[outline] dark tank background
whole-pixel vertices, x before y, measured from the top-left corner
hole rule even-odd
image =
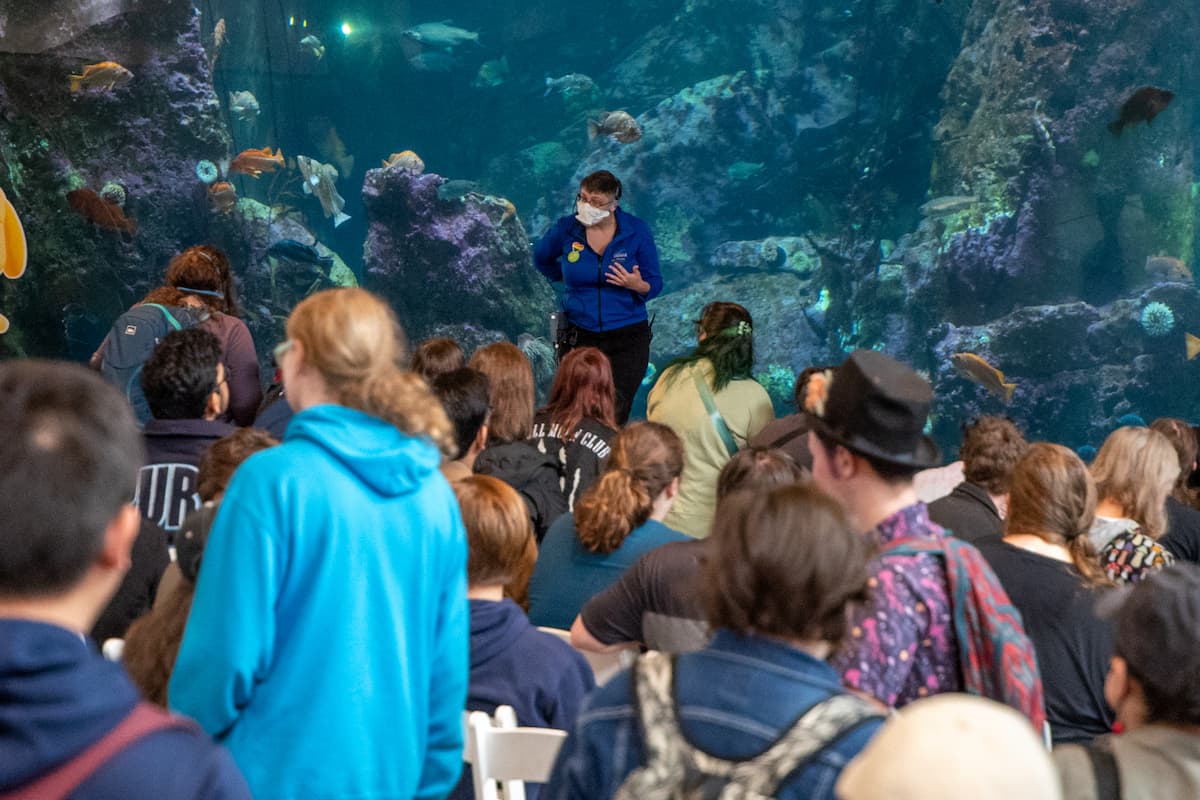
[[[244,310],[265,360],[293,303],[313,290],[358,282],[389,297],[413,339],[446,332],[470,346],[504,336],[521,344],[545,378],[552,370],[544,339],[554,293],[529,265],[529,242],[571,207],[577,179],[595,168],[609,168],[626,183],[624,207],[653,225],[667,287],[657,302],[652,362],[659,366],[692,345],[692,319],[711,298],[741,301],[756,318],[757,375],[786,414],[794,371],[813,363],[836,363],[853,347],[883,348],[929,374],[938,397],[931,430],[948,451],[956,447],[960,422],[978,413],[1008,413],[1034,437],[1094,446],[1116,425],[1167,414],[1200,420],[1197,363],[1186,359],[1185,334],[1200,333],[1200,301],[1190,269],[1196,260],[1197,7],[1177,0],[818,0],[654,0],[603,4],[242,0],[0,0],[0,183],[27,226],[31,267],[21,280],[1,282],[0,309],[13,323],[0,340],[2,355],[87,358],[115,317],[158,281],[172,252],[205,241],[228,249],[238,270]],[[266,146],[334,165],[349,221],[335,228],[293,167],[254,178],[229,175],[241,199],[230,213],[216,212],[196,168]],[[131,237],[98,228],[69,209],[67,191],[118,185],[139,232]],[[67,75],[106,59],[124,64],[135,78],[112,92],[69,93]],[[976,353],[1016,385],[1011,404],[953,370],[954,353]],[[1175,98],[1152,120],[1109,131],[1129,96],[1147,85],[1171,90]],[[644,136],[629,145],[587,135],[587,120],[617,109],[636,117]],[[313,245],[333,266],[283,260],[266,250],[283,238]],[[230,92],[253,93],[261,112],[243,120],[230,112]],[[416,26],[446,21],[453,42],[418,42]],[[384,159],[410,149],[424,170],[381,167]],[[223,18],[227,35],[212,67],[214,27]]]

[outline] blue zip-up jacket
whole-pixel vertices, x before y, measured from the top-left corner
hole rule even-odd
[[[838,674],[828,664],[782,642],[761,636],[743,636],[722,628],[706,648],[677,657],[673,690],[682,733],[693,746],[724,760],[747,760],[764,751],[813,705],[843,692]],[[626,670],[588,697],[574,729],[562,747],[541,800],[580,800],[611,797],[634,769],[644,764],[645,750],[631,671]],[[882,717],[871,717],[858,724],[828,744],[783,781],[776,796],[784,800],[834,800],[834,785],[842,769],[866,744],[882,724]]]
[[[647,321],[646,302],[661,294],[663,283],[657,250],[649,227],[644,221],[618,208],[614,211],[617,222],[617,232],[601,257],[587,245],[584,226],[573,216],[563,216],[547,232],[535,247],[535,267],[551,281],[564,283],[563,310],[570,324],[591,331],[608,331]],[[641,276],[650,286],[649,292],[643,295],[606,282],[609,266],[618,262],[626,271],[632,271],[635,265],[639,267]]]
[[[337,405],[320,405],[294,415],[281,445],[254,455],[238,469],[225,496],[206,547],[190,617],[169,688],[170,706],[189,714],[229,748],[258,800],[390,800],[443,797],[455,786],[461,770],[462,720],[468,676],[469,609],[466,597],[466,538],[457,503],[440,470],[438,449],[372,416]]]
[[[0,619],[0,794],[10,792],[66,763],[105,736],[131,712],[140,697],[120,666],[105,661],[81,635],[53,625],[28,620]],[[192,728],[172,728],[151,733],[128,746],[91,775],[70,796],[72,800],[250,800],[250,792],[228,753],[213,744],[203,732]]]

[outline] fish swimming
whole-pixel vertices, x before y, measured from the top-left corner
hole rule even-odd
[[[1171,91],[1150,86],[1146,86],[1139,89],[1125,101],[1121,108],[1118,119],[1108,125],[1108,130],[1118,137],[1125,127],[1143,121],[1150,124],[1155,117],[1169,106],[1175,94]]]
[[[440,201],[463,201],[468,194],[477,194],[480,187],[479,183],[463,179],[457,179],[453,180],[447,180],[437,186],[437,195]]]
[[[976,354],[966,352],[953,354],[950,359],[952,365],[960,376],[981,386],[1001,399],[1007,404],[1011,402],[1014,392],[1017,387],[1015,383],[1005,383],[1003,373]]]
[[[545,79],[545,88],[544,96],[548,96],[553,92],[560,92],[565,99],[580,94],[591,93],[595,88],[595,83],[589,76],[579,73],[569,73],[558,78],[551,78],[548,74]]]
[[[1190,268],[1180,259],[1168,256],[1150,256],[1146,258],[1145,269],[1146,273],[1161,280],[1177,282],[1192,282],[1193,273]]]
[[[80,75],[70,75],[70,91],[76,93],[86,89],[99,89],[110,91],[119,85],[123,85],[131,80],[133,75],[130,71],[118,63],[110,60],[86,66]]]
[[[500,58],[487,61],[480,66],[473,84],[474,88],[489,88],[498,86],[504,83],[510,71],[506,56]]]
[[[27,264],[27,243],[22,224],[15,209],[2,190],[0,190],[0,270],[6,278],[13,279],[19,278],[24,274]]]
[[[414,151],[406,150],[399,153],[393,153],[387,159],[382,162],[383,169],[387,169],[398,168],[409,172],[413,174],[420,174],[424,172],[425,165],[422,159]]]
[[[432,22],[419,24],[403,31],[402,35],[431,48],[451,49],[470,40],[478,44],[479,34],[450,24],[451,20],[445,20],[440,22]]]
[[[311,54],[315,59],[319,60],[323,58],[326,49],[325,46],[317,36],[310,34],[299,40],[299,45]]]
[[[978,197],[965,195],[951,195],[938,197],[930,200],[920,207],[921,214],[928,217],[947,216],[967,209],[979,203]]]
[[[1200,338],[1190,333],[1185,333],[1185,341],[1187,357],[1188,361],[1195,359],[1200,353]]]
[[[214,27],[213,34],[213,47],[210,59],[210,72],[211,72],[218,58],[226,38],[227,28],[225,18],[220,18]]]
[[[236,206],[238,197],[236,190],[230,182],[220,181],[211,185],[208,190],[209,199],[215,211],[223,214],[232,211]]]
[[[102,197],[89,188],[81,188],[67,192],[67,199],[70,207],[91,222],[105,229],[125,232],[132,236],[136,233],[137,226],[136,221],[127,217],[119,204],[111,200]]]
[[[273,172],[277,169],[283,167],[285,163],[282,153],[277,148],[273,154],[270,147],[262,149],[247,149],[238,154],[229,167],[230,171],[249,175],[257,179],[264,172]]]
[[[267,248],[267,254],[295,262],[311,264],[329,268],[333,263],[333,257],[329,255],[321,255],[315,246],[302,243],[292,239],[284,239],[275,242]]]
[[[246,121],[255,119],[260,114],[260,106],[254,94],[246,90],[229,93],[230,103],[230,110],[234,117]]]
[[[345,201],[336,190],[335,182],[338,177],[338,170],[331,165],[318,162],[300,154],[297,158],[297,165],[304,178],[303,189],[305,193],[314,195],[321,202],[325,218],[333,217],[335,228],[351,218],[343,212]]]
[[[608,135],[615,141],[626,144],[634,142],[640,139],[642,135],[641,129],[637,122],[631,115],[624,111],[603,112],[597,120],[588,119],[588,135],[590,140],[602,135]]]

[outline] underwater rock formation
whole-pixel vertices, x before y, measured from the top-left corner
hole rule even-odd
[[[547,330],[548,316],[555,306],[552,288],[533,267],[529,238],[511,204],[503,198],[471,192],[440,198],[438,189],[447,179],[435,173],[414,174],[404,170],[371,169],[366,175],[363,194],[370,224],[364,255],[366,287],[383,295],[394,305],[409,336],[415,341],[428,336],[435,326],[469,322],[485,329],[501,331],[514,343],[522,333],[541,335]]]

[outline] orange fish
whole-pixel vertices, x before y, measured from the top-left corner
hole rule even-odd
[[[239,153],[230,166],[230,171],[250,175],[257,179],[264,172],[273,172],[278,168],[284,167],[285,160],[281,152],[277,148],[273,154],[270,147],[262,149],[248,149]]]
[[[18,279],[24,274],[27,264],[27,243],[22,224],[14,208],[0,189],[0,270],[8,279]]]
[[[208,195],[213,207],[217,212],[222,214],[230,212],[236,205],[238,199],[235,187],[231,184],[222,180],[211,185],[208,190]]]
[[[81,75],[70,75],[70,90],[77,93],[83,89],[98,88],[111,91],[115,86],[127,83],[133,76],[131,72],[117,62],[105,61],[86,66]]]
[[[131,235],[135,234],[137,227],[136,221],[126,217],[120,205],[99,195],[90,189],[82,188],[67,193],[68,202],[71,208],[98,226],[111,230],[124,231]]]

